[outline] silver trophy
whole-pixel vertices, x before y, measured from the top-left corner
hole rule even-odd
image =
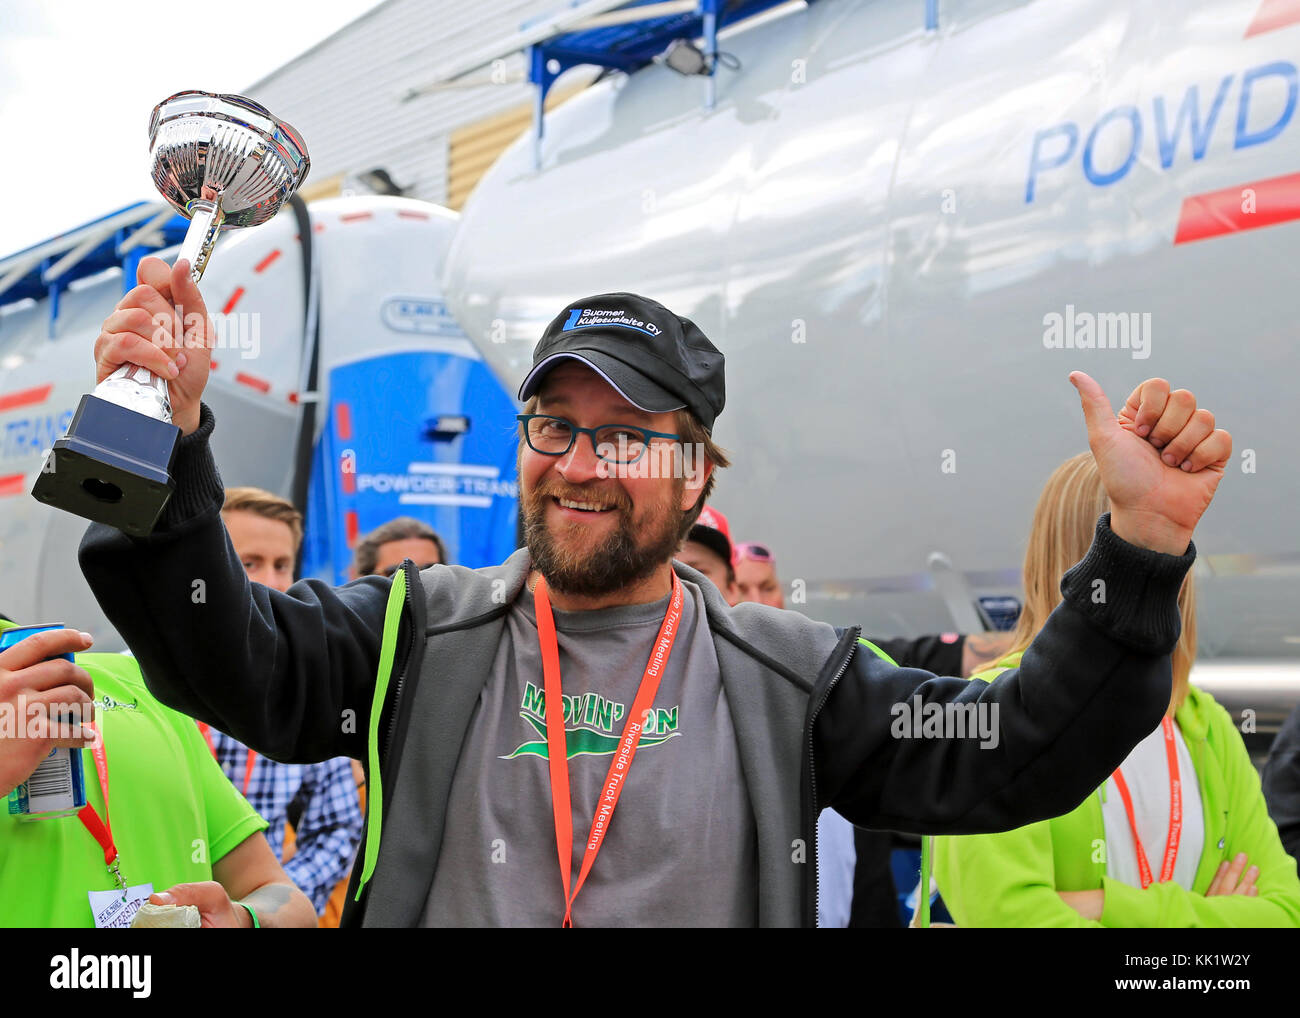
[[[191,221],[177,259],[189,259],[194,281],[201,279],[221,230],[258,225],[271,219],[304,181],[311,163],[300,134],[256,102],[241,96],[184,91],[167,98],[153,109],[149,130],[153,181],[165,200]],[[39,500],[134,535],[150,534],[174,488],[169,471],[180,433],[172,423],[167,382],[139,365],[123,365],[82,399],[65,437],[57,441],[32,493]]]

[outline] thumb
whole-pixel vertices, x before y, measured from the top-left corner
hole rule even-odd
[[[199,882],[178,884],[150,896],[150,900],[156,904],[167,905],[196,905],[202,910],[210,909],[213,904],[213,898],[211,882]]]
[[[165,261],[155,256],[150,256],[142,259],[137,268],[137,283],[153,287],[167,300],[172,300],[172,271]]]
[[[1101,386],[1085,372],[1074,371],[1069,374],[1069,379],[1079,393],[1084,417],[1090,439],[1104,431],[1116,426],[1116,419],[1109,401]]]
[[[182,311],[186,345],[190,347],[204,347],[209,337],[209,317],[206,305],[197,284],[191,277],[190,263],[186,260],[179,260],[171,269],[170,285],[174,304]]]
[[[174,304],[183,304],[187,310],[207,314],[207,309],[197,283],[192,279],[190,263],[186,260],[179,260],[171,269],[171,286]]]

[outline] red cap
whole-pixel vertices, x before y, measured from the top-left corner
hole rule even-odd
[[[696,522],[697,525],[706,526],[719,531],[731,541],[729,524],[724,514],[710,506],[706,506],[702,510]]]
[[[729,524],[724,514],[706,505],[693,525],[687,539],[698,542],[714,550],[726,563],[730,563],[732,558],[732,549]]]

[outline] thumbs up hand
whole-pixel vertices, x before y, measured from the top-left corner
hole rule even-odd
[[[1182,389],[1171,392],[1168,382],[1159,378],[1145,380],[1132,393],[1118,415],[1114,414],[1106,395],[1097,382],[1085,373],[1077,370],[1068,377],[1080,394],[1090,446],[1111,504],[1111,530],[1130,544],[1173,555],[1184,555],[1196,524],[1212,500],[1233,448],[1229,432],[1215,428],[1215,418],[1209,410],[1197,408],[1194,394]]]

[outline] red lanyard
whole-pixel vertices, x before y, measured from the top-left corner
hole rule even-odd
[[[78,817],[103,850],[106,866],[125,895],[126,883],[121,875],[117,849],[111,833],[109,822],[109,782],[103,736],[91,725],[87,725],[91,731],[95,731],[96,737],[92,749],[105,809],[102,820],[92,804],[88,803],[78,812]]]
[[[1180,773],[1172,720],[1167,717],[1162,721],[1170,783],[1170,819],[1165,852],[1161,868],[1160,883],[1168,882],[1172,877],[1179,845],[1183,820]],[[1142,889],[1147,888],[1153,881],[1148,859],[1137,830],[1133,805],[1129,790],[1119,769],[1114,772],[1113,779],[1123,801],[1134,839]]]
[[[558,856],[564,888],[566,906],[562,927],[572,928],[571,907],[593,865],[602,844],[637,749],[645,715],[649,711],[666,668],[681,617],[683,594],[680,582],[674,572],[670,603],[648,662],[599,798],[577,882],[570,891],[573,846],[572,816],[557,638],[549,596],[544,579],[538,580],[534,594],[544,677],[548,758]]]
[[[248,748],[247,753],[242,789],[242,794],[247,797],[249,787],[257,756],[256,752]],[[198,727],[215,759],[219,759],[216,746],[211,734],[210,726],[202,722],[197,722]]]

